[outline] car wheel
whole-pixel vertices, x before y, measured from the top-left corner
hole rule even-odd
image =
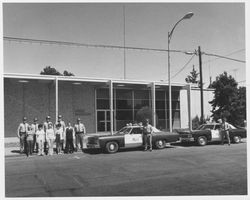
[[[236,143],[240,143],[241,141],[241,137],[239,136],[234,136],[233,138],[233,142]]]
[[[197,142],[199,146],[205,146],[207,143],[207,138],[204,136],[200,136],[199,138],[198,136]]]
[[[118,151],[119,147],[118,143],[114,141],[110,142],[109,141],[106,145],[106,151],[109,153],[116,153]]]
[[[164,140],[157,140],[155,143],[155,145],[157,149],[161,149],[165,148],[166,144],[166,141]]]

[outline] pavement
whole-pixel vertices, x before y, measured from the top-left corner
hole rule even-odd
[[[33,156],[29,158],[23,157],[5,157],[5,193],[6,197],[92,197],[99,197],[132,196],[136,197],[141,196],[176,196],[189,196],[189,199],[204,199],[199,196],[208,195],[212,195],[218,199],[232,195],[229,199],[245,199],[248,192],[247,187],[247,143],[243,142],[238,144],[233,144],[229,147],[227,144],[223,145],[212,144],[201,147],[194,145],[190,145],[184,146],[176,144],[160,150],[147,151],[147,152],[138,149],[122,150],[115,154],[111,154],[88,152],[84,153],[55,155],[56,156]]]

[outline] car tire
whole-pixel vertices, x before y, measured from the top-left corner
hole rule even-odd
[[[164,140],[158,140],[155,142],[155,146],[157,149],[161,149],[165,148],[166,144],[166,141]]]
[[[241,137],[239,136],[234,136],[233,138],[233,142],[236,143],[240,143],[241,141]]]
[[[199,146],[205,146],[207,143],[207,138],[204,136],[200,136],[199,138],[198,136],[197,143]]]
[[[118,151],[119,147],[118,143],[114,141],[112,141],[107,143],[106,144],[106,152],[109,153],[116,153]]]

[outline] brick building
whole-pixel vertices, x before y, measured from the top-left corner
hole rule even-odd
[[[168,85],[164,82],[140,81],[130,80],[98,79],[79,77],[47,76],[41,75],[13,74],[4,74],[4,123],[5,137],[15,137],[18,124],[22,121],[23,116],[27,117],[30,124],[35,116],[39,119],[39,123],[42,123],[49,114],[54,122],[57,118],[58,114],[62,115],[65,122],[75,123],[77,118],[80,117],[84,123],[88,133],[116,131],[128,123],[136,121],[136,115],[139,110],[146,107],[152,111],[152,124],[161,129],[168,129],[169,125],[168,92]],[[189,125],[189,119],[195,117],[196,115],[200,116],[200,94],[199,89],[193,87],[190,91],[184,84],[172,83],[172,123],[173,129],[178,128],[187,128]],[[212,90],[204,89],[204,113],[205,117],[211,115],[210,111],[211,107],[208,101],[212,100],[213,96]],[[188,91],[192,92],[189,99]],[[188,104],[191,111],[189,114]]]

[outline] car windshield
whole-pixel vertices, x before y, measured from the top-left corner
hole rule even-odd
[[[116,134],[128,134],[131,130],[133,128],[124,127],[123,128],[119,130]]]

